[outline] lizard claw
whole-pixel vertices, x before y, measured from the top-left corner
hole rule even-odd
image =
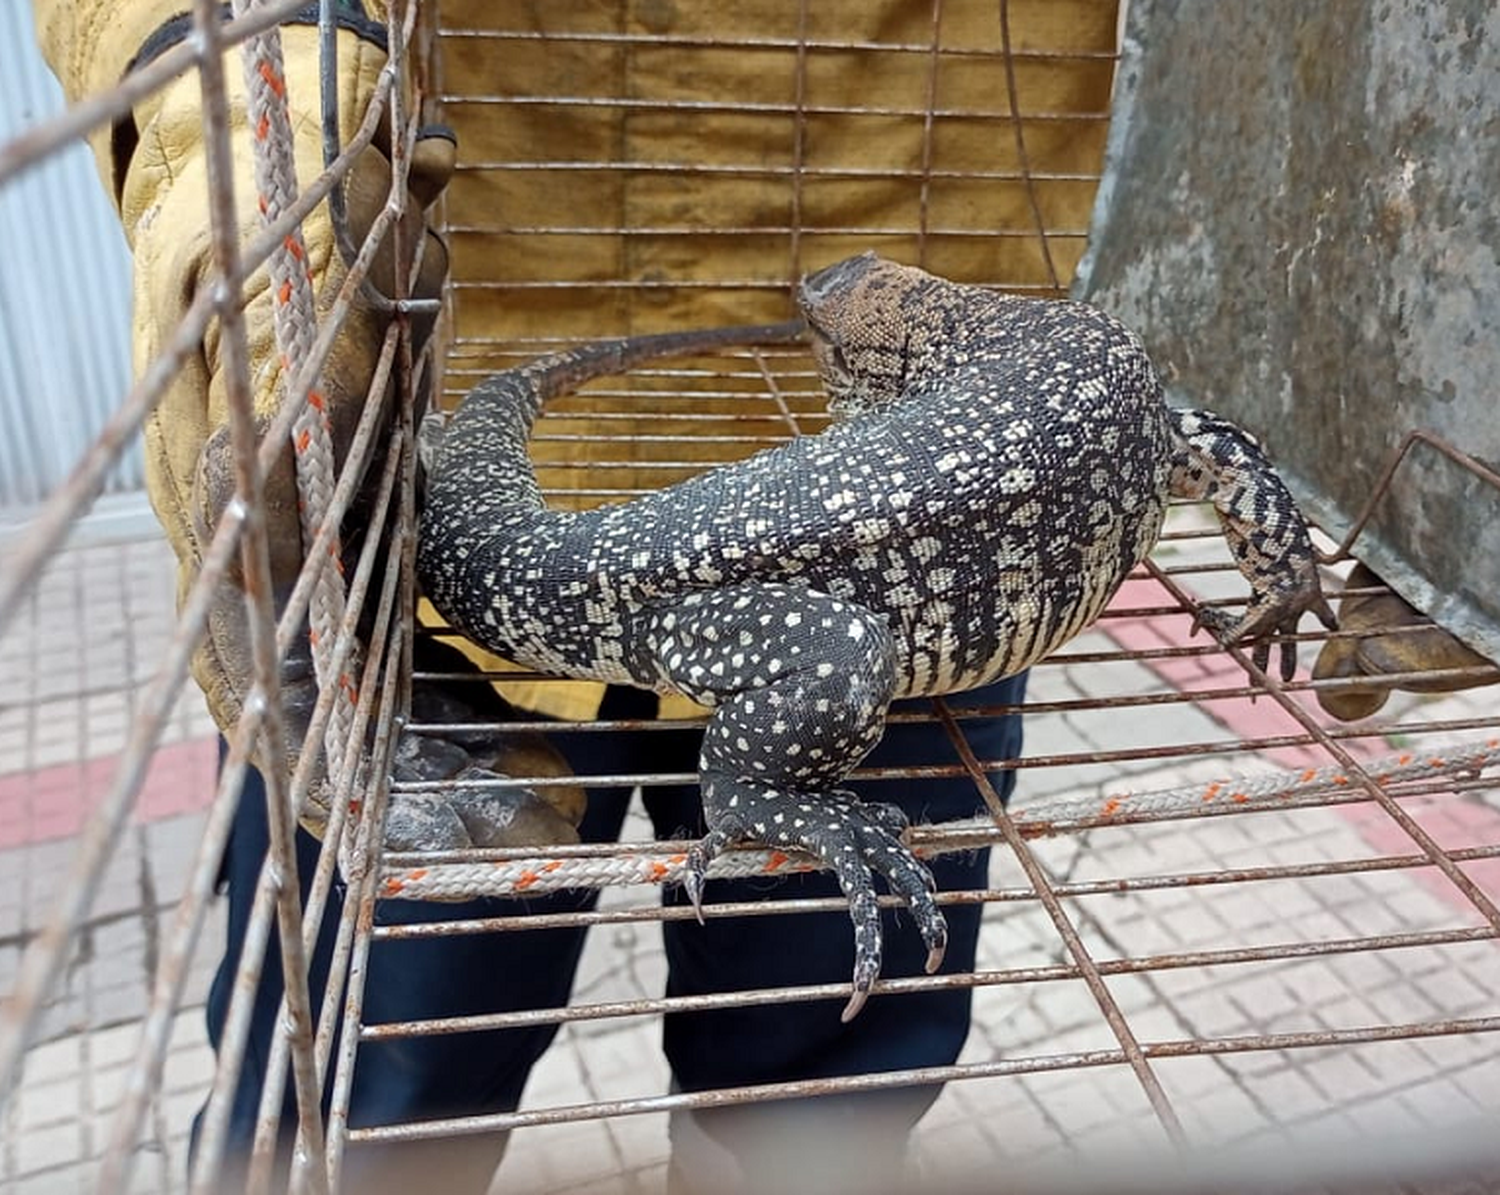
[[[873,977],[862,982],[860,977],[856,974],[851,995],[840,1015],[840,1023],[849,1024],[863,1008],[867,1002],[870,989],[873,983]]]
[[[891,802],[861,802],[861,808],[873,821],[893,835],[900,837],[910,828],[910,819],[900,807]],[[851,801],[859,801],[853,793],[843,792],[839,796]]]
[[[709,865],[731,842],[730,836],[723,829],[712,829],[705,837],[689,849],[682,879],[682,883],[699,925],[705,924],[702,903]]]
[[[1280,636],[1294,634],[1302,614],[1311,611],[1328,630],[1338,629],[1332,610],[1322,592],[1315,572],[1309,571],[1276,591],[1258,599],[1253,599],[1242,617],[1237,618],[1222,609],[1199,607],[1194,615],[1192,632],[1205,628],[1224,646],[1245,642],[1250,645],[1252,663],[1263,672],[1268,669],[1273,644]],[[1297,654],[1295,641],[1280,640],[1279,677],[1284,682],[1290,682],[1295,674]]]
[[[705,776],[704,806],[712,831],[690,853],[684,884],[691,885],[700,857],[704,862],[729,842],[753,840],[775,848],[807,851],[832,869],[848,901],[854,929],[854,960],[851,996],[841,1015],[846,1022],[856,1016],[865,1004],[881,968],[884,929],[873,877],[879,874],[908,907],[928,948],[926,967],[930,974],[940,966],[947,946],[947,923],[935,900],[936,883],[928,867],[915,857],[900,837],[908,820],[895,806],[863,803],[851,792],[836,791],[802,794],[757,787],[744,780]],[[687,889],[695,904],[694,888]]]

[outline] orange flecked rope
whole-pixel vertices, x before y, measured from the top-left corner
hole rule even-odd
[[[297,198],[298,190],[279,29],[273,27],[242,46],[249,122],[254,132],[255,176],[263,222],[273,223]],[[340,542],[336,529],[309,601],[309,638],[319,687],[337,686],[339,697],[333,704],[324,737],[329,777],[341,774],[359,695],[353,678],[360,664],[352,654],[337,676],[330,675],[338,628],[344,619],[345,599]],[[274,318],[283,395],[312,354],[317,328],[314,288],[306,245],[299,229],[291,231],[267,263],[274,296]],[[314,384],[292,430],[304,544],[313,543],[329,512],[337,479],[336,457],[324,393]],[[241,16],[257,0],[233,0],[234,15]]]
[[[561,889],[679,882],[687,857],[685,853],[653,849],[649,844],[627,848],[624,854],[603,858],[539,858],[516,861],[438,864],[387,869],[381,891],[389,898],[453,901],[483,896],[534,895]],[[1083,823],[1093,825],[1193,813],[1206,804],[1269,808],[1312,802],[1348,787],[1350,779],[1338,766],[1192,784],[1165,790],[1048,802],[1036,810],[1016,813],[1015,828],[1025,837],[1044,837]],[[1382,784],[1451,777],[1500,765],[1500,737],[1415,752],[1405,751],[1370,762],[1365,768]],[[709,869],[709,878],[741,878],[816,869],[819,865],[810,856],[753,848],[730,851],[715,859]],[[915,849],[923,857],[975,849],[974,835],[994,826],[988,818],[975,818],[919,829]]]

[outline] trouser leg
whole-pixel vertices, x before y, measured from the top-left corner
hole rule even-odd
[[[968,1028],[969,992],[962,989],[873,999],[851,1026],[838,1023],[840,1000],[667,1016],[663,1042],[678,1086],[690,1091],[775,1081],[801,1081],[949,1063],[955,1059]],[[719,1191],[728,1186],[710,1151],[721,1151],[758,1190],[795,1180],[801,1190],[841,1189],[857,1174],[887,1182],[904,1160],[908,1133],[939,1092],[932,1086],[711,1110],[674,1116],[674,1182]],[[367,1024],[562,1005],[568,997],[583,937],[581,928],[377,942],[372,947],[365,1000]],[[529,1070],[553,1038],[554,1026],[366,1043],[358,1054],[349,1115],[355,1127],[508,1110],[516,1107]],[[847,981],[853,951],[848,918],[841,913],[678,922],[665,926],[670,993],[685,994]],[[351,1145],[344,1172],[349,1191],[410,1191],[418,1184],[453,1192],[484,1192],[504,1150],[504,1133],[427,1142]],[[267,836],[263,793],[256,779],[243,798],[224,863],[230,938],[207,1005],[211,1042],[219,1047]],[[651,731],[634,734],[556,736],[579,773],[694,771],[699,737],[696,731]],[[278,953],[271,949],[257,987],[245,1068],[235,1095],[228,1132],[230,1156],[239,1161],[249,1149],[282,987]],[[391,924],[591,907],[598,894],[589,891],[527,901],[478,901],[460,905],[382,902],[379,920]],[[866,785],[866,796],[900,803],[917,821],[967,817],[979,804],[971,783],[960,780]],[[838,894],[833,878],[819,873],[773,881],[713,881],[708,903]],[[940,727],[894,725],[868,762],[890,766],[935,762],[947,747]],[[677,837],[703,829],[694,786],[647,790],[647,801],[658,835]],[[887,913],[885,976],[920,974],[926,948],[898,913]],[[624,817],[625,792],[594,789],[581,832],[586,841],[612,841]],[[1020,753],[1016,718],[964,723],[980,758],[1001,759]],[[950,939],[945,972],[972,969],[979,919],[977,908],[949,908]],[[986,852],[939,859],[933,868],[943,889],[979,886],[985,881]],[[334,894],[312,958],[312,989],[320,1004],[341,902]],[[656,705],[651,695],[614,690],[601,714],[607,717],[650,716]],[[975,703],[1019,702],[1021,679],[968,696]],[[305,891],[318,852],[315,840],[298,833],[299,868]],[[1010,772],[995,779],[1008,795]]]
[[[372,944],[364,996],[364,1021],[373,1024],[559,1006],[567,1002],[584,934],[581,927],[412,939],[378,939]],[[349,1109],[352,1128],[514,1110],[530,1069],[555,1036],[555,1025],[510,1030],[365,1042],[358,1049]],[[351,1144],[344,1160],[344,1188],[362,1193],[440,1190],[446,1195],[486,1191],[505,1148],[505,1133],[490,1133],[432,1141]],[[206,1005],[209,1039],[217,1053],[221,1043],[257,881],[268,840],[263,784],[252,772],[241,799],[220,875],[227,900],[228,941]],[[279,952],[272,942],[256,986],[245,1060],[227,1124],[227,1191],[236,1190],[251,1144],[283,987]],[[598,892],[567,892],[527,901],[486,899],[454,904],[383,900],[377,908],[377,924],[397,926],[444,920],[590,908]],[[343,896],[338,885],[330,899],[309,964],[314,1007],[321,1008]],[[621,793],[599,793],[579,830],[587,840],[608,841],[617,836],[625,805]],[[299,830],[296,845],[304,903],[318,852],[318,842]],[[295,1107],[288,1089],[282,1113],[283,1153],[295,1128]]]

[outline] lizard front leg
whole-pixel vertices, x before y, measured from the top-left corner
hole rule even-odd
[[[895,648],[884,618],[858,605],[797,586],[769,583],[688,594],[649,613],[642,640],[660,678],[714,710],[706,728],[700,756],[702,799],[709,834],[691,851],[684,883],[695,906],[700,903],[707,866],[723,848],[746,841],[809,852],[833,870],[849,902],[855,937],[853,992],[842,1016],[847,1022],[860,1010],[880,969],[883,935],[873,876],[878,874],[906,901],[929,949],[928,973],[940,965],[946,943],[946,923],[935,902],[933,876],[900,840],[907,819],[896,806],[864,802],[839,785],[882,736],[886,709],[895,690]]]
[[[1313,547],[1299,509],[1255,439],[1249,433],[1210,411],[1173,409],[1170,414],[1177,446],[1169,487],[1173,496],[1212,501],[1238,568],[1253,590],[1244,615],[1237,619],[1219,610],[1202,610],[1198,619],[1224,644],[1245,640],[1254,642],[1253,660],[1262,670],[1268,665],[1273,635],[1294,632],[1303,611],[1311,610],[1327,628],[1335,629],[1337,623],[1320,587]],[[1283,643],[1280,670],[1283,681],[1293,678],[1296,660],[1295,644]]]

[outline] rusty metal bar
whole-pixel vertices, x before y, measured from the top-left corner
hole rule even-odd
[[[203,337],[215,312],[215,292],[207,286],[196,295],[173,334],[165,351],[146,367],[113,416],[64,483],[44,505],[13,552],[11,567],[0,581],[0,630],[7,624],[47,558],[58,548],[70,526],[101,491],[106,475],[138,433],[144,421],[188,359],[200,350]],[[379,112],[372,109],[343,155],[325,174],[319,177],[277,221],[261,230],[245,248],[240,259],[240,275],[225,279],[226,288],[238,294],[250,275],[347,174],[357,153],[369,144],[377,128]],[[285,439],[268,434],[268,445]]]
[[[410,324],[410,284],[420,266],[420,242],[408,277],[399,267],[394,273],[395,327],[398,334],[398,398],[396,441],[401,483],[396,524],[388,556],[388,581],[401,583],[388,588],[381,609],[397,615],[384,656],[385,678],[381,709],[385,712],[371,750],[373,787],[351,862],[347,891],[318,1043],[331,1054],[338,1013],[342,1012],[342,1037],[334,1066],[328,1143],[323,1165],[329,1187],[338,1189],[348,1130],[348,1115],[377,887],[386,806],[390,795],[390,758],[407,713],[412,671],[409,628],[415,626],[414,570],[416,527],[415,380],[417,376]],[[397,263],[408,260],[404,228],[399,218],[405,210],[410,156],[415,139],[416,121],[405,119],[407,97],[399,91],[392,96],[392,127],[410,130],[410,138],[393,137],[392,173],[393,253]],[[391,62],[400,75],[417,16],[416,4],[393,0],[390,24],[400,31],[391,46]],[[346,976],[344,999],[339,1001],[333,979]],[[411,98],[411,112],[420,114],[422,99],[420,89]]]
[[[546,236],[632,238],[673,237],[714,238],[718,237],[781,236],[799,243],[802,236],[813,235],[903,237],[909,231],[896,225],[855,225],[798,223],[794,221],[783,224],[774,222],[754,225],[717,224],[712,226],[670,225],[647,226],[466,224],[450,226],[450,231],[495,236],[539,237]],[[979,240],[1036,238],[1035,230],[1008,230],[1001,232],[942,225],[923,228],[923,244],[927,237],[969,238]],[[1048,238],[1084,240],[1088,234],[1085,228],[1047,229]],[[794,277],[801,272],[800,266],[793,266]]]
[[[300,1129],[311,1149],[322,1152],[321,1102],[311,1055],[311,1011],[301,934],[293,814],[287,797],[286,734],[280,704],[280,678],[258,439],[253,412],[247,342],[239,296],[225,292],[219,304],[220,348],[235,463],[237,496],[247,509],[240,549],[255,682],[264,694],[260,736],[271,847],[268,863],[277,873],[276,911],[289,1008],[286,1030],[290,1038]],[[203,127],[210,188],[210,226],[214,261],[222,278],[234,277],[239,271],[239,223],[235,205],[233,162],[229,142],[228,94],[219,39],[218,8],[211,0],[195,0],[195,28],[205,47],[199,74],[204,113]]]
[[[796,117],[797,109],[795,103],[667,99],[623,96],[466,94],[460,95],[446,93],[441,96],[442,102],[505,107],[609,108],[630,112],[676,112],[772,115]],[[938,109],[930,113],[923,106],[820,104],[807,106],[804,110],[807,115],[927,118],[950,120],[1011,120],[1010,110],[960,107]],[[1056,112],[1044,110],[1018,113],[1022,121],[1052,124],[1103,124],[1109,122],[1109,112]]]
[[[338,849],[350,811],[352,792],[363,761],[359,752],[348,752],[340,775],[331,779],[333,796],[323,843],[303,914],[303,949],[311,957],[335,875]],[[381,531],[386,525],[397,480],[399,454],[391,452],[371,506],[368,534],[352,579],[332,671],[337,674],[345,667],[377,561],[382,555]],[[287,1038],[277,1036],[267,1063],[256,1140],[252,1153],[251,1188],[267,1180],[280,1114],[287,1056]],[[390,570],[380,598],[351,731],[351,742],[362,742],[372,714],[377,668],[383,657],[381,650],[389,626],[395,578],[394,570]],[[340,696],[331,685],[321,692],[305,740],[311,744],[320,743],[332,703]],[[302,806],[317,751],[305,750],[291,788],[294,807]],[[326,1047],[321,1023],[315,1041],[322,1047],[315,1051],[321,1087]],[[384,381],[378,368],[371,389],[372,397],[384,391]],[[325,994],[323,1022],[338,1001]],[[379,412],[379,402],[367,400],[366,412]],[[330,984],[341,978],[336,966],[330,971]],[[357,476],[347,468],[339,484]],[[394,327],[386,340],[393,351],[395,342]]]
[[[932,1085],[977,1078],[1009,1077],[1053,1071],[1129,1065],[1130,1057],[1123,1048],[999,1060],[862,1075],[840,1080],[815,1080],[632,1099],[354,1130],[350,1135],[353,1141],[416,1140],[508,1130],[535,1125],[570,1123],[582,1120],[835,1094],[844,1092],[881,1090],[916,1085]],[[1139,1053],[1148,1062],[1171,1058],[1320,1047],[1495,1032],[1500,1031],[1500,1017],[1476,1017],[1433,1023],[1384,1025],[1310,1033],[1285,1033],[1248,1037],[1214,1037],[1142,1042]]]
[[[668,174],[674,176],[707,176],[793,178],[799,173],[808,178],[870,180],[995,181],[1024,182],[1027,176],[1012,170],[956,170],[938,167],[927,170],[894,165],[888,168],[806,164],[799,172],[796,167],[767,163],[716,163],[692,161],[547,159],[543,160],[475,159],[459,164],[458,173],[505,172],[559,172],[645,174]],[[1036,170],[1029,177],[1037,181],[1098,183],[1100,176],[1096,173]],[[993,230],[990,235],[1034,235],[1003,228]],[[448,227],[457,231],[468,226],[451,223]],[[911,231],[903,228],[903,236]]]
[[[368,953],[372,944],[379,867],[370,866],[351,883],[345,899],[345,916],[355,918],[342,1017],[343,1028],[333,1074],[326,1161],[329,1180],[335,1184],[341,1171],[344,1151],[352,1135],[347,1119],[363,1010],[364,988],[368,973]],[[366,826],[372,828],[383,825],[388,786],[376,786],[367,814]],[[388,710],[398,698],[399,669],[387,669],[384,699]],[[389,767],[389,752],[393,743],[388,726],[382,742],[383,754],[374,757],[383,774]],[[392,648],[400,651],[405,629],[397,624]],[[378,857],[378,845],[366,839],[366,851]]]
[[[213,1083],[203,1110],[196,1156],[190,1175],[190,1191],[210,1195],[218,1186],[226,1147],[224,1139],[230,1107],[243,1065],[249,1032],[250,1008],[259,979],[274,917],[274,887],[271,881],[271,862],[268,858],[259,877],[244,935],[240,962],[235,977],[235,985],[221,1034]]]
[[[1060,295],[1065,291],[1051,251],[1050,237],[1057,234],[1049,231],[1041,209],[1030,164],[1023,126],[1024,119],[1020,105],[1015,66],[1016,59],[1010,28],[1010,0],[1001,0],[999,12],[1003,62],[1010,122],[1013,130],[1017,157],[1025,183],[1027,197],[1046,270],[1054,290]]]
[[[178,905],[154,981],[150,1002],[120,1104],[114,1112],[96,1186],[102,1193],[127,1190],[147,1103],[160,1084],[172,1028],[172,1019],[181,1002],[186,983],[188,964],[199,941],[237,806],[237,796],[247,768],[243,752],[229,755],[222,769],[207,823],[195,853],[189,883]]]
[[[933,699],[934,708],[1014,857],[1021,866],[1106,1020],[1171,1142],[1178,1145],[1185,1140],[1183,1126],[1164,1089],[1150,1067],[1140,1043],[1060,901],[1044,868],[1019,834],[1000,797],[942,697]]]
[[[925,268],[928,263],[928,237],[936,232],[930,228],[930,212],[932,177],[932,165],[934,157],[933,135],[936,116],[941,41],[942,0],[933,0],[931,20],[931,46],[926,65],[925,94],[921,141],[921,161],[919,169],[917,237],[917,265]]]
[[[236,547],[243,511],[230,511],[206,554],[199,580],[183,605],[180,629],[140,705],[111,786],[87,824],[63,895],[42,930],[33,938],[25,951],[9,1000],[0,1006],[0,1092],[10,1091],[24,1051],[30,1043],[47,994],[61,973],[73,926],[79,923],[97,895],[107,862],[118,843],[132,804],[143,783],[149,758],[187,674],[189,658],[210,606],[212,587],[203,580],[222,576]]]
[[[1399,468],[1418,445],[1433,449],[1494,488],[1500,496],[1500,474],[1479,460],[1438,436],[1423,429],[1412,429],[1392,452],[1368,498],[1343,538],[1332,552],[1321,556],[1324,563],[1332,563],[1350,558],[1350,550],[1371,519],[1390,488]]]
[[[1261,684],[1281,708],[1300,723],[1348,772],[1418,846],[1426,853],[1433,863],[1495,929],[1500,933],[1500,908],[1443,850],[1423,827],[1371,776],[1363,765],[1352,756],[1331,736],[1324,732],[1301,705],[1291,700],[1283,690],[1281,681],[1257,667],[1242,648],[1231,645],[1227,650],[1245,670]],[[1190,610],[1192,601],[1172,577],[1156,574],[1154,562],[1148,560],[1147,564],[1159,581]]]
[[[218,1166],[223,1110],[237,1080],[243,1055],[248,1009],[243,997],[231,1004],[215,1091],[206,1114],[200,1152],[202,1181],[211,1183]],[[207,835],[200,850],[214,872],[237,800],[244,763],[244,737],[231,751],[214,805],[216,825],[222,823],[222,833]],[[374,433],[379,404],[369,403],[354,436],[349,456],[350,465],[341,477],[332,508],[341,511],[349,498],[339,494],[351,484],[359,471],[351,466],[363,458],[365,446]],[[269,930],[270,899],[267,877],[259,888],[245,950],[245,960],[259,959],[263,955]],[[348,632],[360,611],[364,586],[377,540],[368,542],[351,588],[345,635],[341,636],[336,666],[346,657],[351,643]],[[283,651],[300,624],[310,589],[305,572],[284,610],[278,630],[278,645]],[[298,804],[305,793],[316,751],[304,752],[291,783],[290,800]],[[310,742],[319,741],[333,698],[333,690],[321,693],[310,722]],[[318,900],[320,880],[324,889],[331,878],[332,861],[326,850],[314,882],[312,910]],[[251,991],[259,980],[259,963],[246,961],[242,970],[244,984]],[[383,389],[388,363],[384,369],[378,366],[372,382],[372,395]],[[336,842],[337,824],[348,806],[336,803],[331,824]],[[118,1139],[123,1145],[134,1141],[122,1131]],[[326,542],[326,528],[314,543]],[[200,902],[208,895],[205,887],[199,896]],[[165,1018],[171,1010],[163,1008],[160,1015]],[[201,903],[196,916],[201,924]],[[105,1183],[100,1189],[114,1189]]]
[[[559,279],[494,279],[482,281],[453,280],[449,285],[452,290],[517,291],[543,290],[548,292],[578,290],[623,291],[688,290],[786,292],[785,283],[763,278],[729,278],[720,280],[640,278],[601,278],[585,280]],[[979,279],[975,283],[1008,293],[1052,293],[1051,284],[1035,284],[999,279]]]
[[[1289,879],[1302,879],[1408,870],[1431,866],[1426,856],[1416,854],[1399,856],[1385,855],[1351,859],[1083,881],[1061,880],[1052,885],[1059,897],[1068,898],[1156,891]],[[691,908],[650,904],[555,914],[538,913],[375,927],[374,937],[396,939],[455,936],[470,934],[696,919]],[[705,919],[752,916],[775,916],[784,913],[844,912],[848,905],[836,897],[766,902],[724,902],[704,907]],[[1030,887],[944,891],[934,897],[939,905],[1031,903],[1039,899]],[[1458,863],[1500,858],[1500,844],[1456,849],[1449,853]],[[969,836],[965,845],[976,848],[1004,841],[997,832]],[[881,896],[878,901],[883,908],[903,908],[897,897]],[[1474,935],[1477,941],[1495,937],[1488,929],[1453,931]],[[1100,967],[1115,966],[1115,961],[1101,961]],[[444,861],[436,855],[426,857],[432,862]],[[1131,960],[1117,960],[1122,967]]]
[[[360,1036],[363,1041],[436,1036],[688,1012],[847,999],[847,984],[830,983],[693,996],[667,996],[624,1001],[604,1001],[560,1007],[363,1025]],[[1484,928],[1460,928],[1363,937],[1094,960],[1093,967],[1101,977],[1269,962],[1281,962],[1383,951],[1500,940],[1500,936]],[[958,988],[980,989],[1088,979],[1088,971],[1075,962],[894,979],[877,980],[871,998]],[[794,906],[776,901],[774,908],[786,911]],[[881,902],[888,908],[898,904],[888,897]],[[1036,893],[1027,892],[1027,899],[1038,900]],[[990,893],[974,894],[988,901]],[[808,901],[809,906],[833,903]],[[525,918],[512,918],[517,925]]]
[[[1164,810],[1106,810],[1109,800],[1101,798],[1087,814],[1079,814],[1076,803],[1065,812],[1054,809],[1047,816],[1029,813],[1015,817],[1018,831],[1028,838],[1048,837],[1094,827],[1105,828],[1242,815],[1266,811],[1267,806],[1232,801],[1205,802]],[[392,852],[385,859],[391,871],[447,863],[495,863],[531,860],[538,854],[535,847],[492,847],[416,854]],[[1319,786],[1303,794],[1287,793],[1277,798],[1276,809],[1323,808],[1369,802],[1359,787],[1344,777],[1344,783]],[[940,827],[918,827],[912,831],[914,844],[930,850],[953,840],[968,849],[1000,841],[995,831],[984,830],[979,822]],[[1467,781],[1445,778],[1440,780],[1387,782],[1384,786],[1395,798],[1472,789],[1483,791],[1490,784],[1482,779]],[[594,788],[691,784],[693,777],[686,772],[573,778]],[[638,845],[584,843],[549,845],[545,854],[554,859],[612,858],[641,852]],[[949,778],[969,774],[954,765],[919,765],[904,769],[869,769],[855,777],[864,780],[904,780]],[[514,787],[542,788],[566,782],[554,777],[496,779],[491,788]],[[692,844],[685,841],[660,840],[651,845],[650,852],[665,856],[683,852]],[[990,773],[1017,766],[1011,761],[986,761],[981,765]],[[392,786],[395,791],[405,791],[405,786]]]
[[[145,776],[148,758],[187,672],[187,662],[206,619],[213,592],[222,581],[246,519],[246,505],[230,505],[206,553],[194,586],[183,605],[173,646],[138,713],[112,787],[86,829],[67,898],[29,948],[11,1001],[5,1007],[0,1037],[0,1088],[18,1061],[47,988],[54,981],[68,943],[67,927],[78,922],[94,898],[105,862],[119,839],[119,831]],[[259,469],[264,470],[279,454],[290,427],[292,411],[282,411],[260,448]],[[254,689],[240,733],[252,737],[264,710],[263,689]],[[204,321],[232,290],[203,289]],[[158,379],[163,387],[170,376],[170,367],[159,362],[161,373],[145,377],[136,394]],[[13,575],[19,584],[34,579],[26,572],[30,558],[23,550],[21,566]],[[193,329],[191,319],[178,332],[184,342]],[[34,550],[42,557],[51,546],[43,544]],[[37,545],[44,537],[34,535],[28,542]],[[59,523],[58,538],[66,527],[66,518]],[[248,269],[243,259],[237,269]]]
[[[985,771],[1043,769],[1080,764],[1249,754],[1269,748],[1326,745],[1332,749],[1335,742],[1370,737],[1372,732],[1339,727],[1318,733],[1271,735],[1106,751],[1068,752],[1023,757],[1016,760],[983,760]],[[574,784],[575,779],[546,776],[520,776],[469,781],[405,781],[394,786],[401,792],[444,792],[469,788],[544,787]],[[661,731],[690,728],[698,724],[680,719],[657,722],[627,723],[545,724],[494,724],[497,729],[518,730],[525,728],[547,733],[593,733],[623,730]],[[960,764],[931,764],[904,768],[859,767],[850,775],[857,780],[946,778],[968,774]],[[632,787],[636,785],[677,785],[694,782],[695,774],[683,772],[589,774],[582,779],[594,787]],[[1426,733],[1444,730],[1482,730],[1500,726],[1500,719],[1452,719],[1442,723],[1404,723],[1384,729],[1388,733]],[[994,716],[1016,711],[1011,707],[998,706],[965,711],[965,719]],[[419,729],[431,733],[434,726],[426,725]],[[486,724],[466,724],[467,730]]]
[[[850,39],[808,38],[801,36],[806,27],[799,27],[799,37],[712,36],[664,33],[636,34],[616,31],[483,29],[464,29],[441,26],[439,32],[444,38],[543,43],[586,43],[653,47],[664,46],[710,49],[714,48],[823,51],[925,55],[933,51],[929,44]],[[1013,51],[1017,60],[1103,62],[1113,62],[1119,59],[1119,52],[1065,51],[1035,49]],[[938,49],[942,57],[997,59],[1003,50],[943,45]]]
[[[78,922],[93,900],[106,860],[120,838],[120,830],[143,780],[151,751],[186,677],[188,659],[204,624],[213,594],[223,578],[231,555],[237,550],[246,508],[241,506],[228,509],[207,551],[194,586],[180,613],[178,631],[168,655],[141,705],[111,789],[88,825],[64,902],[28,950],[11,1000],[5,1005],[5,1035],[0,1041],[0,1077],[8,1075],[20,1056],[46,992],[56,977],[69,941],[67,927]],[[193,888],[186,898],[163,963],[127,1100],[123,1103],[105,1155],[105,1189],[129,1165],[125,1150],[142,1113],[148,1075],[159,1068],[170,1011],[159,1002],[180,990],[179,958],[189,952],[200,928],[210,874],[202,870],[212,858],[214,867],[228,829],[229,789],[222,784],[214,806],[216,814],[200,850]],[[250,741],[265,703],[257,688],[248,704],[247,721],[241,726],[242,742]],[[279,636],[283,646],[300,616],[295,597],[282,621]],[[262,447],[262,468],[279,450],[275,426]],[[244,746],[235,747],[226,776],[243,764]],[[218,297],[212,289],[203,291],[208,300]]]
[[[438,734],[465,729],[487,728],[497,731],[529,731],[566,734],[631,729],[682,729],[701,725],[701,719],[598,720],[582,723],[533,722],[522,717],[505,723],[479,720],[472,723],[414,722],[407,728],[415,734]],[[1264,693],[1258,686],[1246,685],[1120,695],[1111,699],[1111,708],[1181,705],[1206,705],[1213,702],[1258,697]],[[1419,733],[1500,726],[1500,714],[1493,718],[1452,719],[1386,723],[1374,728],[1326,727],[1324,732],[1335,738],[1357,739],[1407,733]],[[1099,709],[1099,701],[1087,697],[1028,702],[1022,705],[966,706],[954,713],[961,721],[1024,712],[1030,714],[1081,712]],[[1384,683],[1398,687],[1415,682],[1500,680],[1500,669],[1486,666],[1385,674]],[[532,673],[491,671],[458,674],[422,671],[416,674],[417,679],[441,683],[481,683],[534,678]],[[1335,679],[1286,683],[1287,692],[1323,692],[1365,685],[1362,679]],[[1143,659],[1183,658],[1183,653],[1165,649],[1160,653],[1110,653],[1106,659],[1077,662],[1137,662]],[[888,716],[887,725],[932,722],[933,717],[918,712],[897,711]],[[1236,746],[1293,745],[1287,742],[1262,739],[1236,739]],[[1084,758],[1063,755],[1042,757],[1051,760]],[[1296,743],[1315,741],[1309,735],[1296,737]]]

